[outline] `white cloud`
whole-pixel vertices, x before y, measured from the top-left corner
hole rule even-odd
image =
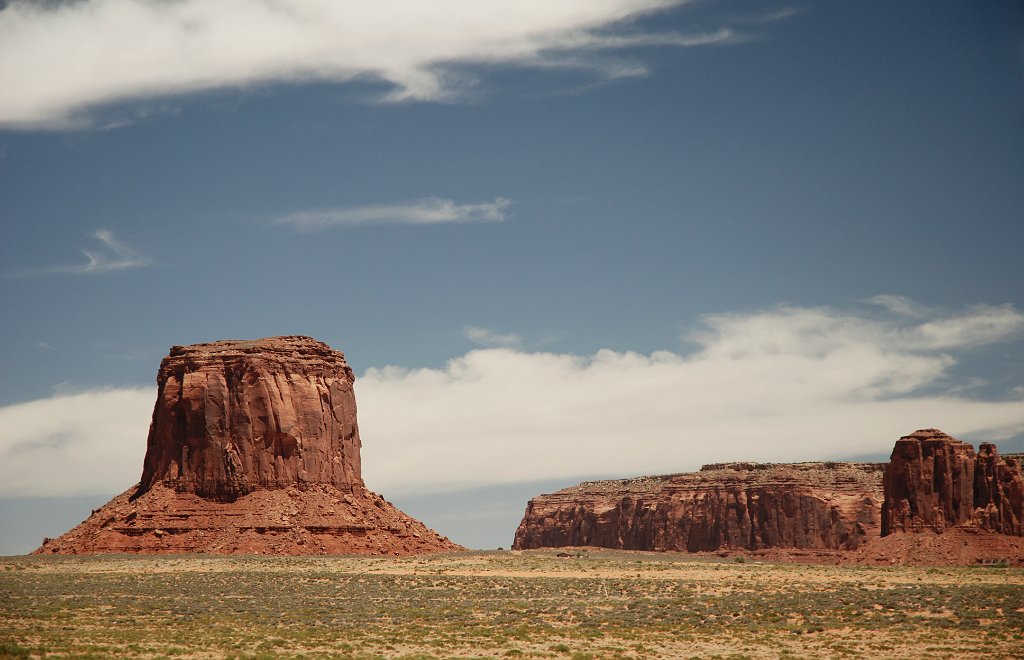
[[[156,388],[102,389],[0,407],[0,497],[67,496],[121,492],[137,481],[141,474],[149,423],[156,394]]]
[[[471,341],[482,346],[493,347],[515,347],[521,345],[522,341],[520,336],[512,333],[506,334],[497,333],[489,329],[475,326],[469,326],[464,329],[465,336]]]
[[[921,427],[938,427],[973,444],[1024,434],[1024,392],[1019,387],[992,401],[969,397],[960,383],[947,384],[956,354],[983,343],[1020,339],[1024,314],[1011,307],[976,306],[958,314],[911,320],[897,314],[884,319],[851,311],[786,306],[753,313],[707,316],[691,338],[698,347],[686,355],[662,350],[649,355],[603,350],[588,356],[525,352],[502,348],[474,350],[439,369],[372,368],[356,383],[367,485],[387,495],[589,475],[656,474],[694,469],[703,463],[731,460],[795,461],[889,452],[897,438]],[[121,491],[138,479],[154,396],[153,389],[86,392],[0,408],[0,496],[63,495]]]
[[[289,225],[304,230],[316,230],[336,226],[346,226],[372,224],[404,224],[427,225],[451,223],[499,222],[504,220],[510,201],[499,197],[492,202],[461,204],[448,199],[430,198],[402,204],[372,205],[358,207],[295,212],[276,219],[275,224]]]
[[[941,350],[967,346],[981,345],[997,340],[1001,337],[1021,333],[1024,329],[1024,317],[1011,305],[995,306],[979,306],[970,310],[964,314],[949,318],[933,320],[922,324],[911,331],[910,342],[932,349]]]
[[[687,0],[518,0],[514,3],[503,0],[352,0],[344,3],[327,0],[182,0],[80,0],[75,2],[45,3],[16,0],[0,12],[0,116],[0,126],[66,126],[80,120],[83,108],[115,101],[274,81],[378,79],[394,85],[389,100],[440,100],[452,97],[453,64],[503,63],[530,66],[560,59],[567,51],[648,46],[690,47],[738,42],[738,35],[726,28],[703,34],[637,34],[630,18],[681,4]]]

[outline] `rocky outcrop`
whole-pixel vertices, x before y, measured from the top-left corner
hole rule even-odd
[[[636,550],[713,551],[723,549],[797,548],[802,549],[853,549],[879,534],[879,505],[882,495],[883,463],[814,463],[780,464],[729,463],[703,466],[700,472],[634,479],[588,482],[531,500],[514,539],[515,549],[568,546],[592,546]]]
[[[457,545],[408,516],[365,487],[361,478],[360,445],[353,385],[355,378],[342,353],[308,337],[288,336],[249,341],[229,341],[174,347],[160,365],[157,396],[140,483],[94,512],[85,522],[59,538],[45,541],[36,553],[188,552],[306,554],[342,553],[403,554],[459,549]]]
[[[986,530],[1012,535],[1023,535],[1021,522],[1024,517],[1024,481],[1021,476],[1021,462],[1015,457],[1000,457],[994,444],[982,444],[977,456],[972,446],[935,429],[922,429],[897,441],[885,472],[882,517],[882,536],[896,531],[911,532],[931,531],[941,533],[954,526],[972,524]]]

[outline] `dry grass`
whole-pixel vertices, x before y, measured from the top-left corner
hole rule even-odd
[[[682,555],[592,551],[583,558],[556,558],[552,550],[518,553],[462,553],[401,559],[354,557],[0,557],[0,657],[54,654],[81,657],[390,657],[605,658],[702,657],[1024,657],[1024,570],[1017,568],[943,568],[816,566],[709,560]]]

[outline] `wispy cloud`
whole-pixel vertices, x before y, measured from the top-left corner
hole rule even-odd
[[[373,224],[404,224],[427,225],[451,223],[499,222],[504,220],[511,201],[499,197],[491,202],[466,204],[439,198],[428,198],[407,203],[374,205],[346,208],[326,209],[295,212],[276,219],[274,224],[287,225],[304,230],[315,230],[338,226],[347,226]]]
[[[926,321],[910,331],[904,341],[926,347],[931,350],[943,350],[984,345],[998,340],[1003,337],[1024,334],[1024,317],[1013,305],[991,306],[983,305],[971,308],[965,313],[950,317]]]
[[[918,318],[922,318],[927,316],[932,312],[925,306],[920,304],[905,296],[890,294],[880,294],[864,300],[864,302],[880,306],[888,310],[893,313],[909,317]]]
[[[486,328],[475,326],[469,326],[464,329],[465,336],[471,341],[479,345],[489,347],[517,347],[522,344],[522,340],[519,335],[510,333],[506,334],[498,333]]]
[[[605,34],[585,32],[567,36],[555,50],[591,49],[598,50],[644,47],[655,47],[664,46],[687,47],[734,44],[744,40],[743,36],[729,28],[722,28],[713,32],[706,33],[686,34],[675,33]]]
[[[650,72],[646,63],[636,57],[623,57],[618,54],[612,55],[606,52],[640,48],[667,47],[693,47],[738,44],[750,38],[729,28],[723,28],[713,32],[692,34],[668,33],[610,33],[582,32],[566,36],[558,46],[538,52],[531,58],[524,58],[519,65],[551,70],[572,70],[588,72],[594,75],[596,79],[579,88],[571,88],[562,92],[572,92],[591,89],[615,80],[647,76]],[[403,93],[399,89],[396,94]]]
[[[138,267],[149,265],[149,260],[142,256],[134,249],[116,238],[111,230],[99,229],[91,235],[102,244],[101,250],[82,249],[83,254],[88,258],[88,263],[78,267],[68,267],[66,272],[95,273]]]
[[[1024,433],[1024,389],[1016,382],[989,398],[968,390],[974,377],[949,378],[958,358],[979,344],[1022,340],[1024,312],[1008,306],[976,306],[954,313],[934,312],[925,320],[823,307],[782,306],[755,312],[706,316],[690,336],[697,344],[691,353],[659,351],[650,354],[605,350],[579,355],[492,348],[474,350],[437,369],[371,368],[356,383],[367,485],[388,494],[419,493],[547,479],[570,479],[587,474],[650,474],[694,469],[702,463],[729,460],[793,461],[888,453],[897,438],[920,427],[937,427],[973,443],[1017,437]],[[50,398],[0,408],[0,497],[114,493],[137,481],[155,393],[154,388],[62,392]],[[480,339],[512,338],[481,328]],[[938,342],[928,328],[945,327]]]
[[[891,313],[919,323],[898,329],[888,340],[902,345],[933,350],[984,345],[1000,338],[1024,333],[1024,315],[1012,305],[1008,304],[999,306],[981,305],[970,307],[960,314],[944,314],[939,310],[928,307],[904,296],[883,294],[869,298],[865,302],[883,307]]]
[[[84,264],[54,267],[48,270],[54,273],[93,274],[151,265],[150,261],[133,248],[115,237],[112,231],[105,229],[98,229],[90,235],[101,244],[98,248],[83,249],[82,253],[86,256],[88,262]]]
[[[80,250],[87,259],[86,263],[43,267],[5,273],[4,277],[25,277],[60,274],[95,274],[140,267],[152,265],[151,260],[141,254],[135,249],[117,238],[110,229],[98,229],[89,235],[99,245]],[[38,345],[45,348],[44,343]]]
[[[452,100],[466,81],[453,72],[477,64],[534,64],[572,60],[567,53],[633,47],[694,47],[737,42],[738,36],[726,27],[701,34],[639,34],[633,18],[682,4],[688,0],[518,0],[514,2],[483,2],[479,0],[354,0],[342,3],[331,0],[249,0],[153,2],[149,0],[84,0],[55,3],[14,0],[0,11],[0,113],[0,124],[12,127],[81,127],[87,109],[106,103],[274,81],[378,79],[393,86],[383,100]]]
[[[803,7],[786,6],[776,9],[771,9],[764,12],[756,13],[739,14],[728,17],[731,23],[753,25],[774,23],[781,21],[806,13],[807,9]]]

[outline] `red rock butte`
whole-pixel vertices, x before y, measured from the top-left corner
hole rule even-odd
[[[982,443],[976,455],[972,446],[935,429],[922,429],[899,439],[894,448],[884,476],[884,501],[882,511],[882,536],[897,532],[920,532],[926,530],[942,533],[948,529],[964,525],[1011,536],[1024,536],[1024,485],[1020,457],[1016,455],[1000,456],[994,443]]]
[[[457,545],[402,512],[365,487],[361,476],[360,443],[353,386],[355,377],[343,354],[310,337],[288,336],[247,341],[235,340],[173,347],[158,369],[158,390],[140,483],[95,511],[85,522],[57,539],[47,539],[35,553],[76,554],[114,552],[145,553],[184,552],[300,554],[354,553],[402,555],[460,549]]]
[[[142,493],[159,483],[209,498],[228,501],[257,490],[322,484],[345,490],[361,487],[360,446],[353,389],[354,375],[343,354],[320,342],[304,337],[280,337],[255,341],[229,341],[174,347],[162,362],[158,376],[158,392],[140,487]]]

